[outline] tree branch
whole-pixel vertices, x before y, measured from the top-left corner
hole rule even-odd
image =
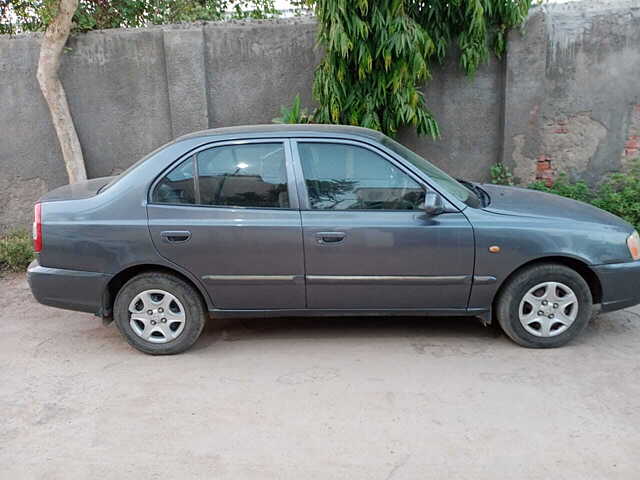
[[[59,0],[55,17],[48,26],[42,39],[37,74],[37,78],[44,97],[48,105],[62,152],[70,183],[86,180],[86,171],[82,151],[64,89],[58,75],[61,57],[71,29],[73,16],[78,6],[78,0]]]

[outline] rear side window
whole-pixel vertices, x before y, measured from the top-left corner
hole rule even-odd
[[[282,143],[260,143],[217,147],[198,153],[197,158],[200,198],[200,204],[207,205],[277,208],[289,208],[284,148]]]
[[[153,200],[160,203],[267,208],[288,208],[289,204],[284,147],[282,143],[265,143],[221,146],[202,151],[176,167],[159,182],[153,194]]]
[[[192,157],[175,168],[158,183],[154,192],[154,201],[159,203],[182,204],[196,204],[194,176],[194,163]]]

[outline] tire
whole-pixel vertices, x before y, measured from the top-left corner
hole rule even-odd
[[[531,348],[552,348],[564,345],[579,335],[591,319],[593,307],[593,300],[589,286],[581,275],[571,268],[557,264],[542,264],[525,268],[509,279],[497,297],[495,306],[497,320],[507,336],[520,345]]]
[[[114,305],[114,320],[118,328],[130,345],[144,353],[154,355],[168,355],[180,353],[190,348],[198,340],[206,321],[206,310],[200,295],[191,285],[179,278],[170,274],[158,272],[148,272],[133,277],[118,292]]]

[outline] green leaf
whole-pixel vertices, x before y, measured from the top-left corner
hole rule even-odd
[[[319,23],[318,42],[325,51],[325,55],[315,73],[313,95],[319,106],[312,119],[319,122],[359,124],[392,135],[402,126],[414,126],[419,134],[438,138],[440,134],[436,120],[426,107],[423,95],[420,90],[431,76],[431,64],[433,60],[442,62],[450,51],[452,42],[459,46],[459,65],[470,76],[488,59],[490,48],[499,56],[505,52],[508,30],[523,23],[530,6],[531,0],[367,0],[356,0],[354,4],[343,0],[315,0],[315,13]]]

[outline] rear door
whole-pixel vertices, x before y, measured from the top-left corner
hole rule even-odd
[[[423,209],[424,197],[428,186],[403,168],[399,163],[374,147],[359,142],[309,139],[293,142],[296,158],[296,173],[303,181],[298,183],[301,204],[306,270],[308,308],[328,309],[398,309],[466,310],[471,285],[474,257],[474,243],[471,225],[461,212],[446,213],[433,217],[427,216]]]
[[[161,177],[154,185],[148,207],[149,226],[154,244],[162,256],[190,271],[202,281],[216,306],[223,309],[280,309],[305,307],[304,265],[301,232],[301,221],[292,167],[289,141],[284,138],[220,143],[204,148],[182,161]]]

